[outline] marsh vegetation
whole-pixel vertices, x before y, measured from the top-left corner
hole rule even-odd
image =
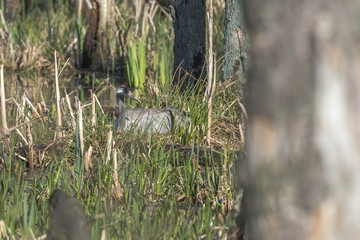
[[[229,230],[234,224],[233,211],[237,194],[234,179],[235,161],[242,150],[244,139],[243,127],[246,114],[240,98],[240,79],[222,79],[221,71],[223,58],[223,1],[214,2],[213,48],[217,57],[215,61],[217,86],[212,98],[211,128],[208,132],[208,97],[203,95],[207,82],[199,81],[199,92],[184,92],[175,87],[171,87],[173,72],[173,35],[171,15],[153,0],[140,9],[126,1],[114,1],[107,37],[109,58],[99,60],[96,65],[88,69],[81,69],[79,61],[86,31],[90,21],[85,10],[78,16],[71,1],[54,0],[46,7],[34,0],[24,13],[19,9],[7,15],[7,21],[0,24],[0,60],[4,68],[6,111],[0,122],[7,120],[7,126],[2,125],[0,139],[0,238],[19,239],[23,238],[36,239],[44,237],[49,225],[49,196],[56,189],[61,189],[78,200],[84,207],[92,239],[155,239],[208,239],[228,237]],[[117,114],[114,86],[125,82],[135,91],[141,103],[125,101],[126,108],[143,107],[163,108],[172,106],[188,113],[190,121],[188,126],[165,134],[139,134],[132,131],[115,131],[113,124]]]

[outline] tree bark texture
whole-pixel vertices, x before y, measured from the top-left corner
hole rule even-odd
[[[309,0],[299,1],[269,0],[245,0],[246,19],[250,31],[252,52],[248,84],[248,111],[249,115],[248,146],[248,167],[249,181],[245,191],[249,222],[250,239],[358,239],[360,235],[360,99],[360,31],[357,25],[360,20],[360,2],[356,0]]]
[[[240,79],[244,82],[245,75],[247,67],[247,62],[249,46],[249,40],[247,31],[244,19],[244,13],[242,4],[242,0],[226,0],[225,14],[224,29],[224,58],[223,73],[224,79],[236,78]]]
[[[191,0],[175,0],[173,15],[175,39],[174,46],[174,78],[173,85],[182,85],[182,90],[186,91],[187,90],[194,87],[198,78],[206,76],[206,69],[204,65],[205,61],[205,49],[206,45],[205,28],[205,10],[206,12],[205,0],[189,1]]]
[[[87,29],[86,34],[84,40],[82,62],[82,68],[90,68],[97,69],[103,67],[102,65],[106,62],[109,54],[109,48],[107,42],[107,37],[106,33],[107,21],[109,9],[109,0],[93,0],[92,5],[93,7],[90,12],[90,23]]]

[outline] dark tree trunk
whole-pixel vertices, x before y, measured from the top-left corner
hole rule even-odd
[[[358,27],[360,7],[359,0],[347,0],[343,1],[331,0],[326,1],[316,0],[294,1],[272,0],[244,0],[252,47],[251,66],[249,70],[248,93],[249,132],[248,157],[250,180],[245,196],[248,209],[250,239],[358,239],[360,230],[360,173],[360,133],[358,125],[360,121],[360,102],[359,93],[360,73],[360,31]]]
[[[93,8],[91,9],[90,16],[90,23],[87,29],[84,41],[83,50],[82,63],[82,67],[85,68],[102,69],[108,57],[109,49],[108,49],[106,32],[107,22],[107,15],[109,7],[109,0],[93,0],[92,3]]]
[[[91,9],[90,16],[90,23],[88,28],[87,29],[84,41],[83,48],[82,64],[82,68],[88,68],[90,67],[92,63],[92,59],[95,54],[97,48],[97,44],[99,37],[98,33],[100,13],[99,9],[99,5],[97,1],[92,1],[93,5],[93,8]]]
[[[205,49],[206,45],[205,30],[205,10],[206,12],[205,0],[198,0],[194,1],[184,0],[175,0],[173,15],[175,39],[174,48],[174,78],[173,85],[181,85],[183,91],[194,88],[198,78],[203,78],[206,74],[206,69],[204,65],[205,61]]]
[[[249,46],[249,39],[247,35],[247,31],[244,19],[244,13],[242,5],[242,0],[226,0],[225,14],[224,31],[224,49],[225,57],[224,55],[223,75],[225,80],[232,78],[236,78],[241,79],[243,83],[245,80],[245,75],[247,67],[247,54]]]

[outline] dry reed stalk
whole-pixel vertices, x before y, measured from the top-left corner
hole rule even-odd
[[[86,173],[87,172],[89,172],[89,167],[91,164],[91,159],[93,147],[90,145],[88,149],[88,151],[86,151],[85,156],[85,162],[84,164]]]
[[[50,143],[45,149],[43,149],[41,157],[39,162],[42,162],[44,160],[45,156],[45,154],[49,148],[55,144],[57,143],[55,142]],[[52,161],[50,161],[46,163],[45,167],[49,165],[51,162]],[[40,156],[40,153],[39,154]]]
[[[145,3],[143,16],[142,23],[142,36],[146,36],[144,35],[147,34],[149,27],[147,23],[146,25],[147,21],[148,15],[149,4],[147,3]]]
[[[4,66],[2,65],[1,64],[0,70],[1,74],[0,72],[0,88],[1,94],[0,98],[1,104],[1,111],[2,123],[2,127],[6,133],[7,131],[8,133],[8,128],[6,116],[6,110],[5,97],[4,80],[4,75],[3,70]]]
[[[95,99],[98,104],[99,107],[103,115],[105,115],[104,111],[96,95],[94,94]]]
[[[14,126],[8,129],[8,131],[9,133],[24,126],[28,124],[31,124],[32,121],[28,121],[23,123],[22,123],[16,126]]]
[[[215,60],[214,62],[213,73],[213,80],[211,92],[211,96],[213,96],[215,91],[216,85],[216,76],[217,78],[216,71],[217,71],[216,68],[217,64]],[[216,54],[214,51],[213,55],[214,57],[212,58],[216,59]]]
[[[93,8],[92,4],[90,0],[87,0],[85,1],[87,5],[90,10]]]
[[[246,120],[247,118],[248,120],[248,116],[246,110],[246,109],[242,103],[241,103],[239,99],[237,99],[237,101],[239,105],[242,110]]]
[[[113,133],[111,130],[108,132],[107,143],[107,152],[106,161],[104,162],[108,163],[110,160],[111,154],[112,138]]]
[[[234,101],[230,103],[226,109],[221,113],[220,117],[223,117],[226,112],[236,103],[238,99],[235,99]]]
[[[214,60],[213,55],[213,39],[212,41],[213,35],[213,13],[212,0],[210,0],[210,4],[209,11],[207,14],[208,20],[208,39],[209,43],[208,56],[208,84],[206,89],[205,96],[209,96],[211,91],[212,84],[213,70],[213,64]]]
[[[100,240],[106,240],[106,233],[104,229],[103,231],[102,229],[101,234]]]
[[[62,133],[60,129],[61,129],[62,125],[61,117],[60,100],[60,94],[58,78],[58,71],[57,60],[56,51],[54,51],[55,67],[55,85],[56,97],[56,101],[57,119],[57,123],[59,131],[58,130],[58,135],[61,139],[62,136]]]
[[[7,26],[6,21],[1,9],[0,10],[0,17],[2,22],[2,26],[4,26],[5,33],[9,34],[7,33],[9,33]]]
[[[28,118],[25,114],[26,98],[26,97],[25,93],[24,93],[21,99],[21,104],[19,105],[20,107],[18,109],[20,117],[21,116],[26,118],[27,120]]]
[[[122,193],[121,188],[118,177],[117,164],[117,151],[118,150],[114,149],[113,154],[113,160],[114,168],[113,177],[115,189],[115,194],[118,199],[118,200],[122,200]]]
[[[79,23],[80,19],[82,10],[82,5],[83,1],[82,0],[78,0],[78,10],[77,8],[78,12],[77,11],[78,25],[80,22]]]
[[[31,133],[31,125],[29,124],[26,129],[27,129],[28,144],[29,148],[29,160],[28,158],[30,169],[30,177],[34,176],[34,156],[33,139]]]
[[[18,129],[15,129],[15,130],[27,146],[28,145],[29,145],[27,140],[26,139]]]
[[[27,159],[21,155],[15,152],[15,154],[14,152],[15,156],[19,158],[25,162],[27,161]]]
[[[216,86],[216,62],[214,62],[213,75],[213,79],[211,85],[211,91],[209,96],[208,107],[209,111],[208,112],[208,116],[207,133],[207,142],[210,147],[211,134],[212,116],[212,97],[214,94]],[[214,52],[214,58],[216,58],[216,54]]]
[[[214,71],[216,75],[216,67],[213,67],[214,61],[213,44],[212,40],[213,36],[213,11],[212,0],[210,0],[210,6],[208,14],[208,19],[209,35],[208,40],[209,38],[209,57],[208,62],[209,60],[208,67],[208,85],[206,90],[206,94],[204,94],[208,96],[208,112],[207,133],[207,142],[210,147],[211,135],[211,127],[212,107],[212,96],[214,92],[215,86],[215,77],[213,81],[213,71]],[[215,64],[216,66],[216,61]]]
[[[69,57],[63,66],[58,76],[60,76],[67,65],[70,59]]]
[[[43,96],[42,91],[38,91],[40,92],[41,104],[43,107],[45,112],[49,111],[48,110],[46,104],[46,103]]]
[[[29,99],[25,96],[25,101],[28,105],[34,112],[37,116],[39,118],[41,118],[40,114],[38,112]]]
[[[110,88],[115,90],[113,91],[116,91],[116,88],[112,85],[111,85],[109,81],[111,79],[109,78],[105,78],[97,87],[94,91],[96,94],[97,92],[97,96],[101,96],[105,91],[106,93],[106,90]],[[105,85],[105,87],[102,86]],[[94,76],[93,78],[95,78]]]
[[[28,115],[30,113],[26,114],[25,115],[26,98],[25,93],[24,93],[21,99],[21,103],[18,105],[17,112],[17,118],[16,116],[17,122],[21,119],[26,119],[24,120],[30,123],[31,121]],[[24,126],[26,130],[26,125],[23,125],[22,126],[18,128],[23,129],[25,129],[21,127]],[[18,130],[18,133],[20,133],[20,130]],[[28,145],[28,143],[26,140],[26,144]]]
[[[72,126],[75,133],[76,130],[76,122],[75,115],[71,106],[71,104],[69,96],[66,91],[65,89],[65,100],[67,104],[67,105],[71,118]]]
[[[227,165],[228,159],[227,150],[225,147],[224,152],[224,160],[222,166],[222,172],[223,172],[221,177],[220,178],[224,185],[225,182],[225,179],[223,178],[227,178],[227,169],[228,169]]]
[[[37,103],[36,108],[38,113],[42,116],[44,116],[44,113],[42,109],[42,105],[39,103]]]
[[[156,32],[156,27],[154,23],[154,18],[156,14],[158,9],[159,9],[159,5],[156,1],[152,1],[151,4],[148,15],[148,20],[150,24],[153,28],[153,31]],[[148,33],[148,28],[147,30],[147,35]]]
[[[81,156],[83,156],[84,149],[84,145],[83,130],[82,112],[82,109],[80,100],[77,99],[77,106],[78,122],[78,128],[80,140],[80,144]]]
[[[135,0],[135,35],[138,36],[139,25],[139,21],[141,16],[142,9],[144,4],[144,0]]]
[[[241,143],[245,143],[245,139],[242,127],[242,124],[239,124],[239,128],[240,138]]]
[[[96,120],[95,105],[96,101],[94,96],[96,95],[92,92],[92,89],[91,91],[91,111],[92,109],[91,114],[92,112],[91,119],[91,123],[93,132],[95,132]]]
[[[13,60],[14,60],[15,56],[14,55],[13,43],[11,35],[9,32],[5,18],[3,14],[3,12],[0,8],[0,16],[2,23],[2,25],[4,28],[6,36],[8,39],[7,45],[9,46],[10,50],[10,54]],[[15,61],[13,61],[11,62],[13,69],[14,67]]]
[[[10,238],[7,233],[6,226],[4,220],[0,220],[0,238],[2,239],[3,236],[3,239],[10,239]],[[1,13],[1,9],[0,11]]]

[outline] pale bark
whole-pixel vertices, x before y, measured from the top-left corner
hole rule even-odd
[[[258,0],[246,0],[245,4],[252,48],[252,64],[249,71],[248,89],[249,115],[248,170],[251,179],[245,192],[248,211],[250,239],[359,239],[360,230],[360,129],[358,125],[360,121],[360,31],[357,25],[360,19],[360,2],[356,0],[337,1],[333,0],[324,1],[320,0],[289,1],[275,0],[264,1]]]
[[[242,4],[242,0],[226,0],[225,16],[224,27],[224,56],[223,75],[225,80],[233,78],[241,79],[244,83],[248,60],[249,40],[245,22],[244,19],[244,12]]]

